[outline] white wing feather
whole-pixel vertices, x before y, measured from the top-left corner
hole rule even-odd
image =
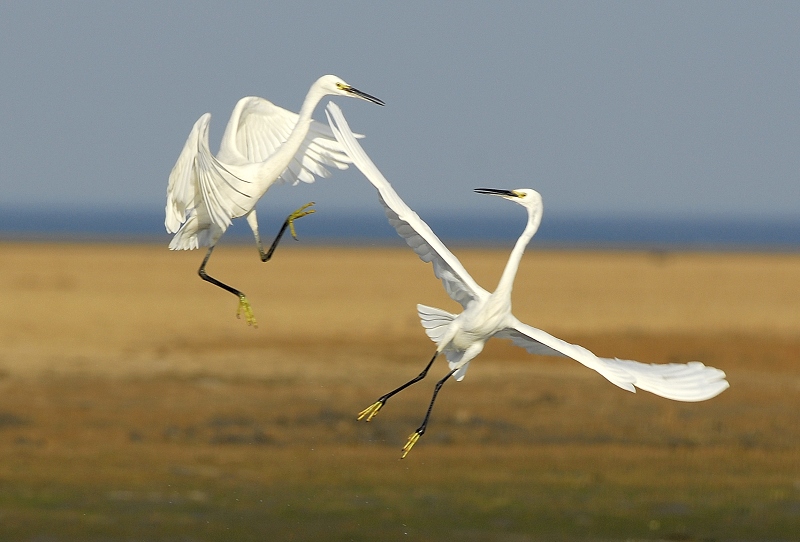
[[[259,97],[245,97],[238,102],[224,133],[219,153],[215,158],[209,148],[208,133],[211,115],[207,113],[200,117],[193,127],[169,178],[164,226],[171,233],[179,232],[170,243],[170,249],[189,249],[213,245],[236,217],[242,216],[251,210],[265,189],[257,180],[258,165],[268,160],[289,138],[299,116]],[[312,120],[309,131],[289,165],[277,180],[294,184],[301,182],[312,183],[316,177],[330,177],[329,167],[347,169],[350,159],[327,125]]]
[[[352,161],[375,187],[378,191],[380,201],[383,205],[389,222],[423,261],[432,263],[436,277],[441,279],[449,296],[465,307],[474,299],[487,297],[489,293],[477,284],[458,260],[439,239],[422,219],[406,205],[364,151],[355,138],[338,106],[332,102],[328,104],[326,113],[333,133]]]
[[[207,124],[211,114],[206,113],[196,121],[169,177],[167,193],[167,202],[165,212],[165,226],[167,231],[171,233],[177,232],[181,225],[186,220],[187,208],[195,208],[199,200],[199,189],[194,168],[194,163],[203,123]]]
[[[264,162],[276,153],[279,148],[288,140],[299,118],[298,114],[279,107],[260,97],[245,97],[240,100],[236,106],[223,136],[219,152],[217,156],[220,161],[227,164],[239,164]],[[325,178],[329,177],[330,173],[325,166],[342,170],[347,168],[350,161],[328,126],[312,120],[310,128],[305,138],[291,162],[281,175],[279,181],[295,185],[300,182],[310,183],[315,181],[315,176]]]
[[[207,113],[200,117],[193,127],[185,145],[170,175],[168,184],[165,226],[168,232],[175,233],[186,220],[188,216],[207,215],[209,221],[224,231],[231,223],[231,218],[241,215],[252,207],[251,200],[252,183],[235,175],[217,160],[210,151],[208,141],[208,129],[211,115]]]
[[[729,387],[725,373],[720,370],[695,361],[684,364],[647,364],[629,360],[599,358],[586,348],[559,339],[543,331],[523,323],[515,319],[514,325],[495,334],[495,337],[509,339],[515,344],[534,354],[567,356],[596,371],[615,385],[632,392],[638,388],[672,400],[691,402],[707,400],[719,394]]]

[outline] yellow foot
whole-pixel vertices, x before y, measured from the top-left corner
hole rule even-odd
[[[294,226],[294,220],[298,219],[307,215],[315,213],[314,209],[307,210],[310,206],[315,205],[313,201],[302,206],[289,215],[286,220],[287,220],[290,230],[291,235],[296,241],[297,239],[296,232]]]
[[[402,450],[402,454],[401,459],[405,458],[412,448],[422,435],[418,432],[413,432],[409,437],[407,442]]]
[[[365,416],[367,417],[366,421],[369,422],[379,411],[386,402],[379,400],[360,412],[358,416],[357,420],[362,420]]]
[[[236,318],[240,318],[240,315],[243,311],[247,324],[257,328],[257,323],[255,318],[251,307],[245,296],[241,295],[239,298],[239,303],[236,314]]]

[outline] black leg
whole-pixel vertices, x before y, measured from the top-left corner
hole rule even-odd
[[[282,237],[289,225],[288,217],[287,219],[283,224],[277,235],[274,240],[269,249],[265,254],[260,239],[257,238],[257,243],[261,260],[262,262],[266,262],[270,260]]]
[[[452,370],[442,379],[436,384],[428,410],[424,419],[420,427],[413,433],[409,437],[408,441],[402,450],[403,452],[401,458],[405,458],[414,445],[425,432],[436,398],[442,386],[458,369],[458,368]]]
[[[239,304],[236,315],[239,319],[240,312],[244,311],[248,325],[257,326],[251,307],[244,294],[240,291],[208,275],[205,268],[215,247],[211,246],[208,250],[206,255],[198,271],[199,276],[204,280],[221,288],[235,295],[239,298]]]
[[[257,230],[254,230],[254,233],[260,256],[262,262],[266,262],[270,260],[280,241],[288,228],[293,238],[297,240],[296,231],[295,233],[293,222],[297,219],[315,212],[315,210],[305,210],[310,206],[314,205],[314,201],[302,206],[292,213],[287,217],[267,252],[265,253]]]
[[[421,380],[425,377],[439,353],[437,350],[427,365],[418,376],[379,398],[378,400],[367,408],[360,412],[357,419],[360,420],[366,416],[369,422],[378,412],[386,402],[391,397],[415,383]]]
[[[245,295],[240,291],[212,277],[206,273],[205,268],[215,247],[211,246],[208,250],[206,255],[198,271],[199,276],[204,280],[224,289],[233,294],[241,298]]]

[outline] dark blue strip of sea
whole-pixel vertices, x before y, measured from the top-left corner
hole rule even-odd
[[[578,218],[548,215],[533,240],[534,245],[555,248],[588,248],[763,251],[800,251],[800,219],[762,219],[738,220],[707,218]],[[163,229],[163,214],[155,212],[111,211],[32,211],[7,209],[0,211],[0,239],[20,241],[152,242],[168,243],[170,237]],[[298,235],[304,243],[336,245],[403,245],[402,241],[380,213],[359,215],[319,212],[296,223]],[[461,245],[488,246],[513,243],[524,228],[523,216],[503,218],[493,217],[433,216],[426,219],[431,227],[444,242]],[[224,237],[225,243],[252,242],[252,236],[245,220],[236,220]],[[281,221],[259,217],[262,238],[271,239],[280,227]]]

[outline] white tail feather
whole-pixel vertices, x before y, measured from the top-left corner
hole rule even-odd
[[[438,345],[442,337],[446,331],[450,323],[455,319],[455,315],[440,309],[418,304],[417,309],[421,323],[430,339]]]

